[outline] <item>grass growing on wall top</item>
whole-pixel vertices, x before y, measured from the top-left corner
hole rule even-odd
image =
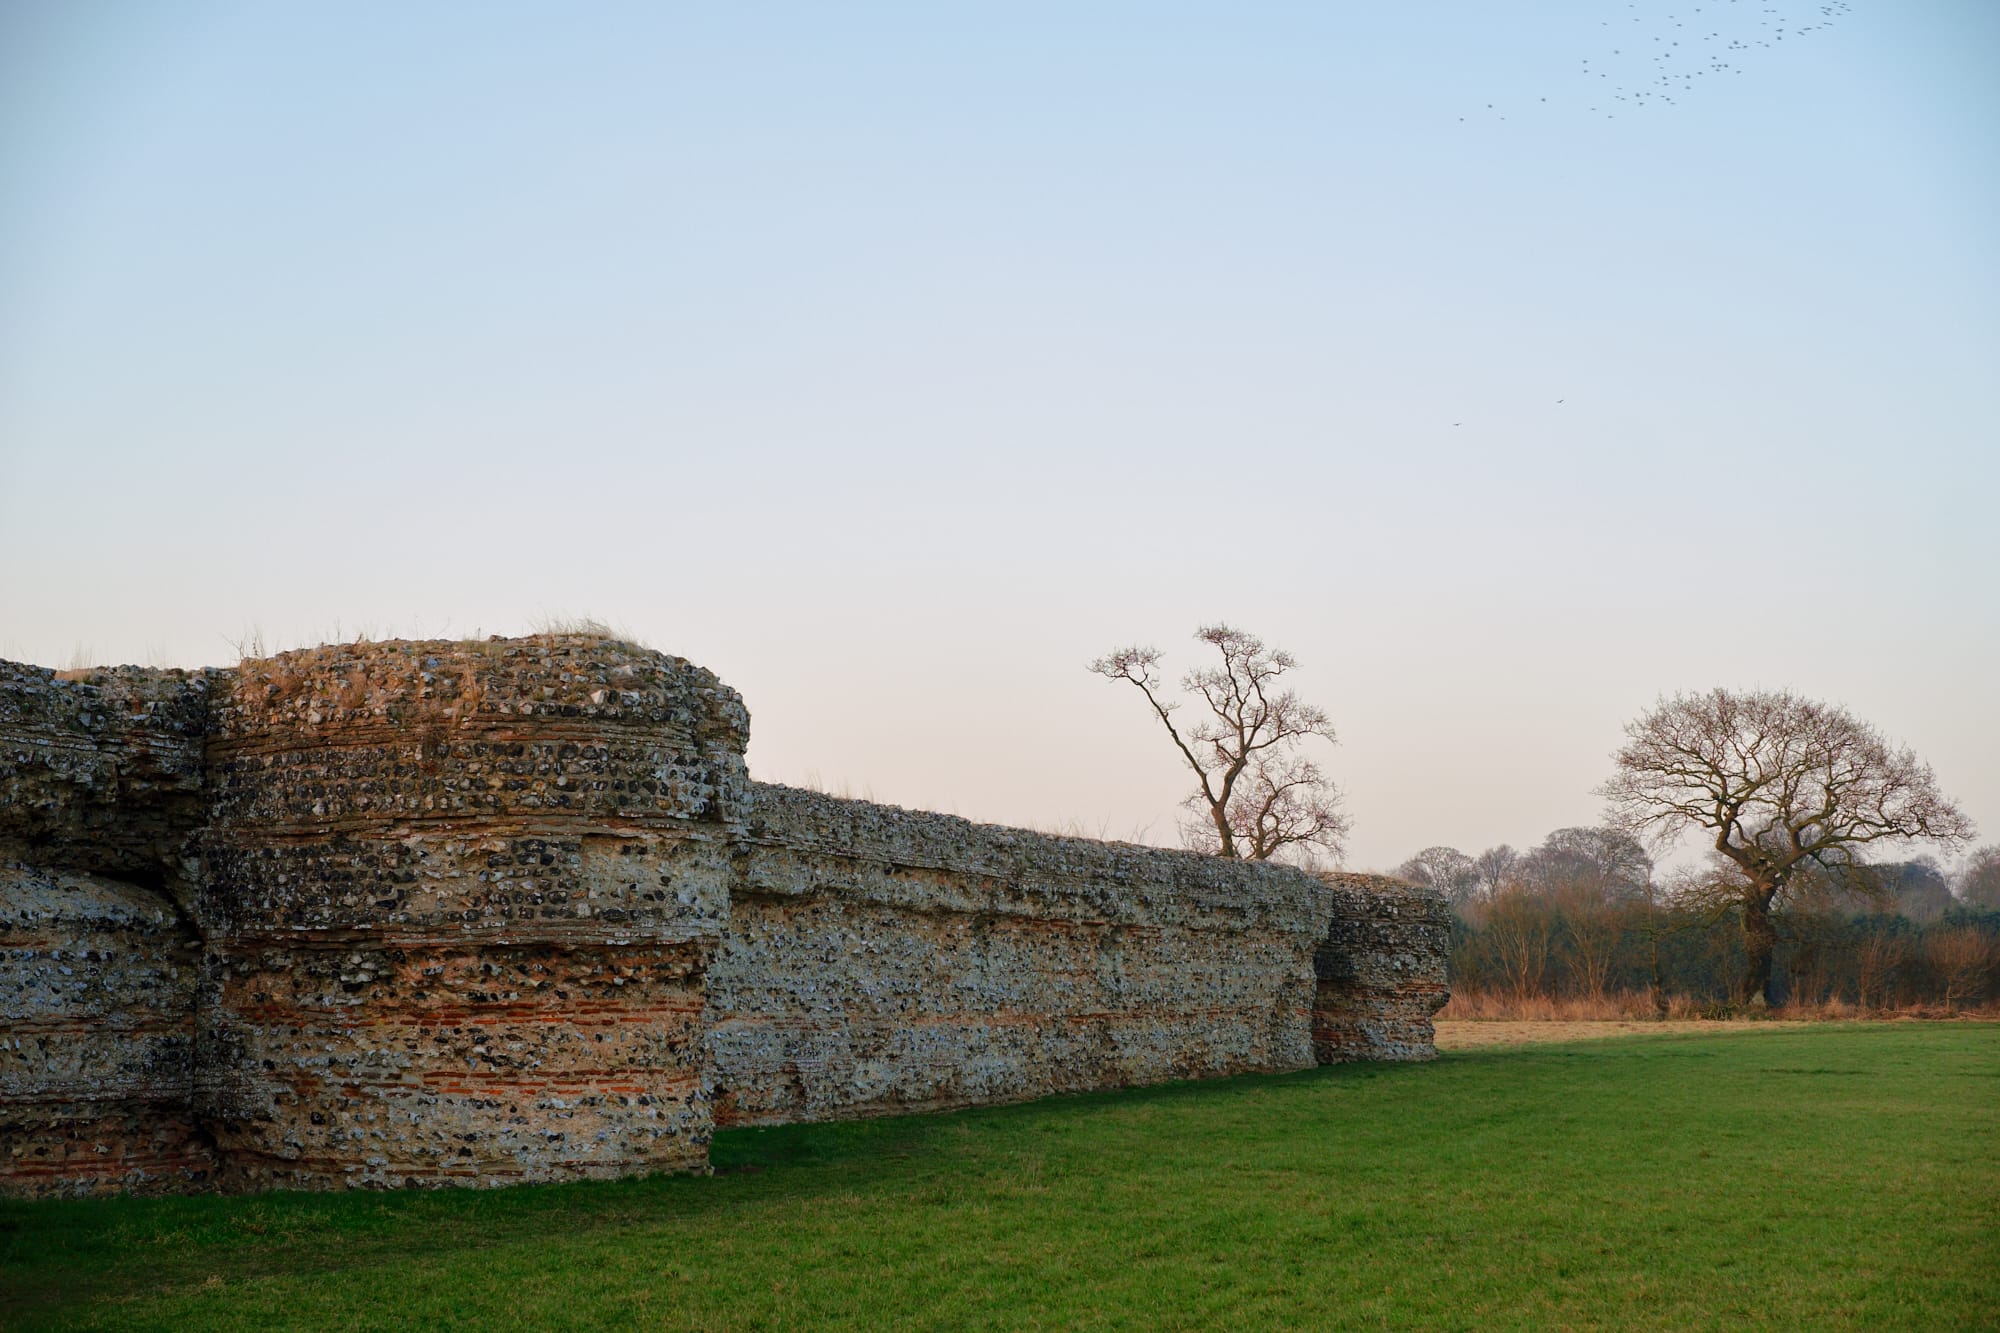
[[[1993,1327],[2000,1296],[2000,1024],[1821,1025],[1745,1038],[1668,1036],[1454,1055],[1428,1066],[1360,1066],[1065,1099],[944,1116],[723,1133],[714,1144],[718,1176],[488,1191],[0,1204],[0,1325],[76,1327],[795,1326],[1312,1326]]]

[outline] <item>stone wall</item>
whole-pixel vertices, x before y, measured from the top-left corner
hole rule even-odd
[[[556,1179],[703,1166],[710,1123],[700,1085],[705,966],[728,914],[733,829],[742,816],[747,716],[736,694],[690,663],[599,640],[561,639],[462,645],[404,643],[318,649],[244,665],[216,699],[208,754],[210,818],[200,915],[207,944],[195,1104],[227,1167],[245,1185],[407,1184]]]
[[[1406,882],[1379,876],[1335,874],[1324,877],[1330,892],[1330,920],[1314,956],[1316,983],[1311,1038],[1316,1060],[1322,1064],[1359,1060],[1425,1060],[1435,1058],[1434,1014],[1449,1000],[1446,967],[1450,941],[1450,910],[1439,893]]]
[[[755,791],[730,924],[710,978],[711,1056],[717,1123],[764,1123],[914,1111],[1237,1072],[1294,1070],[1312,1065],[1313,952],[1324,929],[1324,885],[1298,871],[1142,847],[1048,836],[762,784]]]
[[[121,1190],[148,1193],[197,1187],[211,1178],[216,1162],[192,1115],[192,1080],[199,942],[168,901],[156,892],[86,874],[0,862],[0,1145],[0,1194],[84,1194]]]
[[[125,667],[59,675],[47,669],[0,661],[0,849],[45,866],[80,869],[144,885],[185,901],[193,882],[190,841],[205,819],[202,786],[210,688],[229,673],[165,671]]]
[[[743,763],[749,717],[735,692],[690,663],[593,636],[317,648],[201,674],[117,669],[74,679],[0,663],[0,1193],[487,1183],[704,1169],[711,1127],[914,1111],[1343,1059],[1428,1057],[1431,1013],[1443,1000],[1441,904],[1407,885],[1038,834],[749,782]]]
[[[202,780],[208,692],[215,674],[119,668],[70,677],[40,668],[0,662],[0,1193],[68,1194],[123,1190],[153,1192],[201,1186],[216,1165],[194,1118],[191,1100],[199,937],[189,906],[199,874],[195,843],[203,818]]]

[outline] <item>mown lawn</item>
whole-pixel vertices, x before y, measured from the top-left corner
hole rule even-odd
[[[491,1191],[0,1204],[0,1327],[424,1328],[445,1326],[972,1327],[1424,1326],[1429,1327],[2000,1327],[2000,1024],[1835,1024],[1753,1038],[1663,1036],[1461,1054],[1427,1066],[1360,1066],[1068,1099],[928,1118],[723,1133],[714,1146],[718,1176]]]

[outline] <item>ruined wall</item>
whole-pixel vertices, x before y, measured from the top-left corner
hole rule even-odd
[[[195,1105],[230,1170],[246,1185],[494,1183],[703,1167],[711,1123],[700,1085],[705,966],[729,910],[730,838],[742,815],[747,715],[735,693],[687,662],[600,640],[568,638],[474,644],[402,643],[311,650],[245,665],[214,704],[205,882],[199,911],[208,943]]]
[[[214,681],[228,673],[112,668],[60,675],[44,668],[0,661],[0,850],[38,865],[86,870],[185,898],[193,882],[190,840],[206,819],[202,791],[209,694]]]
[[[1313,954],[1324,932],[1324,886],[1301,872],[1170,851],[1049,836],[761,784],[755,790],[729,926],[710,977],[710,1053],[717,1123],[778,1122],[924,1110],[1236,1072],[1294,1070],[1312,1065]]]
[[[103,671],[81,679],[0,663],[0,1193],[498,1183],[704,1168],[712,1126],[883,1114],[1354,1058],[1424,1059],[1443,992],[1443,904],[1411,886],[1006,829],[747,781],[747,715],[736,693],[691,663],[594,636],[314,648],[207,673]]]
[[[186,905],[197,873],[192,846],[202,820],[202,752],[210,674],[119,668],[68,679],[42,668],[0,662],[0,1192],[25,1195],[184,1189],[207,1181],[215,1163],[193,1119],[190,1101],[199,937]]]
[[[0,1193],[31,1195],[86,1194],[117,1190],[147,1193],[189,1188],[208,1180],[216,1163],[194,1120],[191,1101],[199,942],[168,901],[151,891],[85,874],[0,862],[0,1146]]]
[[[1328,874],[1330,912],[1324,939],[1314,952],[1316,983],[1311,1038],[1316,1059],[1323,1064],[1355,1060],[1428,1060],[1436,1057],[1434,1015],[1448,1001],[1449,907],[1437,892],[1397,879],[1370,875]]]

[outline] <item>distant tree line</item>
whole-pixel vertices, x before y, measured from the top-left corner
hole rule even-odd
[[[1971,845],[1977,830],[1918,756],[1841,707],[1782,691],[1713,689],[1664,697],[1625,727],[1625,743],[1613,754],[1603,826],[1558,829],[1525,853],[1503,845],[1473,856],[1446,845],[1423,849],[1399,873],[1442,892],[1455,913],[1451,966],[1457,995],[1628,1005],[1638,995],[1662,1013],[1687,1002],[1752,1006],[1971,1007],[2000,999],[2000,844],[1973,853],[1953,886],[1933,859],[1888,860],[1887,847],[1926,844],[1949,852]],[[1339,790],[1310,754],[1307,741],[1336,741],[1329,715],[1284,685],[1297,660],[1248,632],[1215,623],[1195,634],[1217,657],[1181,675],[1177,698],[1161,674],[1162,652],[1141,644],[1118,649],[1088,664],[1093,673],[1136,688],[1193,779],[1180,832],[1191,849],[1253,860],[1290,859],[1312,870],[1322,854],[1338,861],[1350,825]],[[1706,849],[1707,863],[1662,874],[1646,849],[1676,846],[1690,836]]]
[[[1396,870],[1400,876],[1437,889],[1452,906],[1454,923],[1450,963],[1455,993],[1517,1004],[1528,1001],[1641,1002],[1659,1009],[1726,1005],[1746,999],[1741,984],[1747,966],[1740,872],[1725,860],[1662,871],[1633,836],[1608,826],[1558,829],[1525,853],[1503,844],[1472,856],[1447,845],[1423,849]],[[2000,844],[1980,849],[1952,876],[1931,858],[1811,868],[1769,915],[1776,934],[1769,996],[1778,1004],[1886,1009],[1912,1007],[1969,1008],[2000,1001]]]

